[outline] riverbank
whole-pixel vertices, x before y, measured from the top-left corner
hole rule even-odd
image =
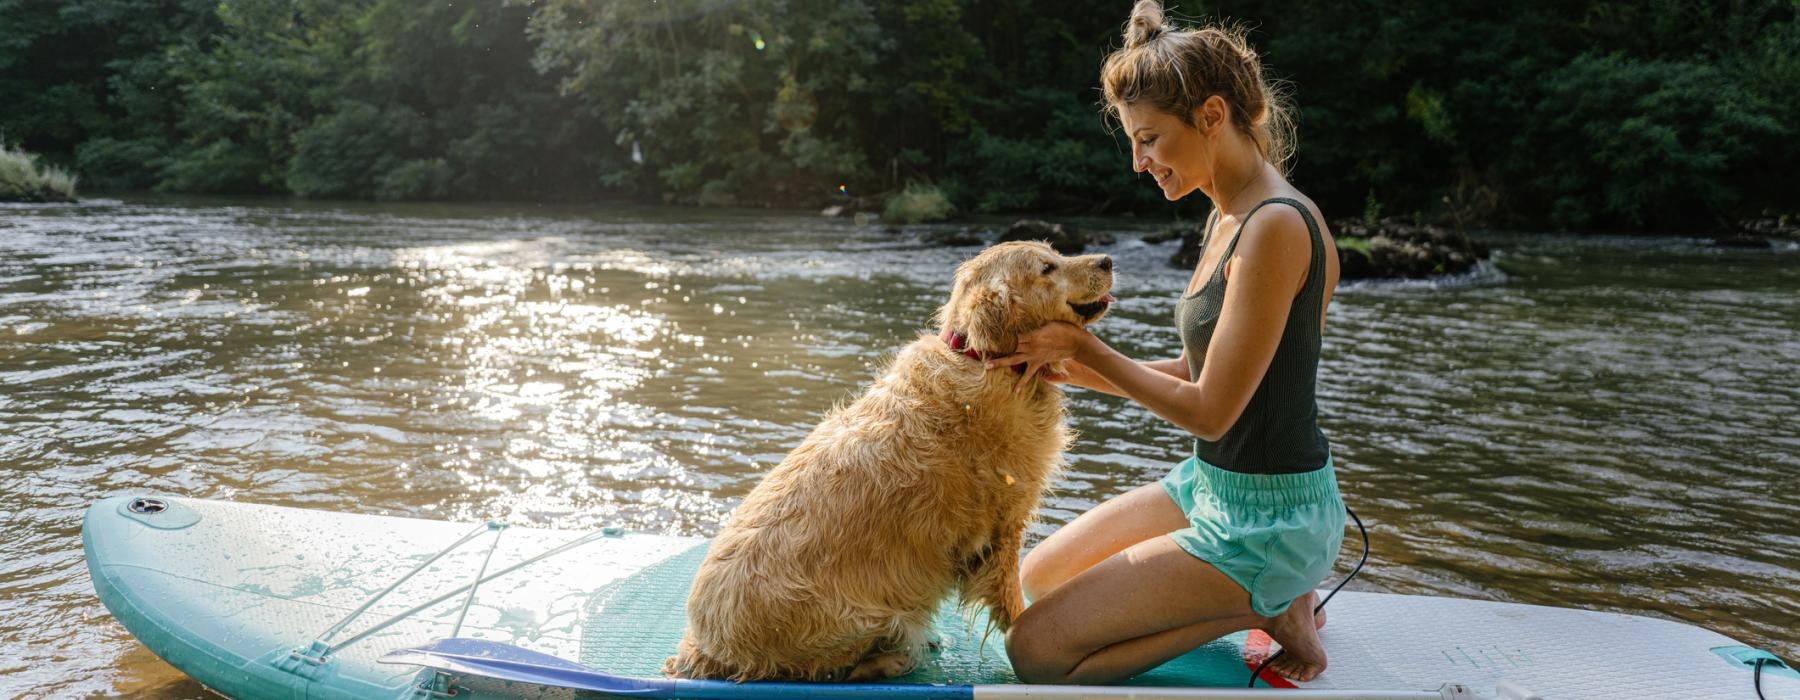
[[[36,162],[36,157],[23,151],[0,144],[0,201],[47,202],[75,202],[75,177],[53,166],[42,166]]]

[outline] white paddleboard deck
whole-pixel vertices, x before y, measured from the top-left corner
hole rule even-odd
[[[705,539],[502,527],[165,497],[156,513],[135,512],[136,495],[104,500],[89,509],[83,535],[97,591],[116,617],[154,652],[210,687],[239,698],[297,691],[311,697],[409,697],[431,672],[376,663],[388,651],[454,636],[500,641],[622,675],[650,675],[674,649],[691,572],[704,551]],[[1678,622],[1629,615],[1451,598],[1341,592],[1329,604],[1329,624],[1320,634],[1330,658],[1329,669],[1301,689],[1423,691],[1456,682],[1490,698],[1504,684],[1548,697],[1755,698],[1748,660],[1755,652],[1727,636]],[[1268,643],[1258,634],[1229,636],[1134,681],[1143,686],[1242,686]],[[992,685],[1012,678],[998,640],[980,641],[982,623],[946,624],[940,615],[939,631],[950,650],[914,681]],[[1761,677],[1769,698],[1800,698],[1800,678],[1787,668],[1767,664]],[[325,647],[355,640],[331,651],[323,665],[295,662],[296,654],[336,627]],[[479,573],[488,579],[468,593]]]

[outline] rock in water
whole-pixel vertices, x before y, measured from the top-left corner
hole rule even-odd
[[[1089,232],[1060,224],[1054,224],[1040,220],[1020,220],[1013,223],[1000,237],[998,242],[1037,240],[1046,242],[1059,252],[1066,255],[1080,254],[1089,244],[1098,245],[1112,244],[1116,239],[1109,233],[1101,232]]]
[[[1341,220],[1332,224],[1331,230],[1336,240],[1342,280],[1374,278],[1420,278],[1465,272],[1490,256],[1485,245],[1458,232],[1438,227],[1420,227],[1389,218],[1372,228],[1359,221]],[[1195,226],[1184,234],[1180,249],[1170,259],[1171,266],[1191,270],[1198,264],[1202,251],[1202,226]]]
[[[981,231],[970,228],[951,230],[938,230],[925,233],[920,238],[921,242],[945,246],[969,246],[982,245],[984,241]]]
[[[1337,238],[1340,263],[1340,279],[1389,278],[1421,278],[1465,272],[1490,256],[1487,247],[1459,232],[1435,226],[1416,226],[1389,218],[1372,227],[1358,221],[1341,220],[1333,224],[1332,231]],[[1367,241],[1360,245],[1352,241]]]

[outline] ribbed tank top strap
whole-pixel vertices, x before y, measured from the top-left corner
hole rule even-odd
[[[1249,222],[1256,212],[1271,202],[1285,201],[1279,198],[1271,198],[1258,203],[1255,207],[1248,212],[1240,222],[1225,250],[1214,267],[1212,282],[1216,282],[1223,277],[1225,262],[1230,260],[1241,237]]]
[[[1302,202],[1289,198],[1271,198],[1261,204],[1276,202],[1291,205],[1299,211],[1309,231],[1311,250],[1310,268],[1300,296],[1296,301],[1294,311],[1303,311],[1310,310],[1312,314],[1302,317],[1316,319],[1323,302],[1323,289],[1326,275],[1324,267],[1325,257],[1322,232],[1311,212]]]

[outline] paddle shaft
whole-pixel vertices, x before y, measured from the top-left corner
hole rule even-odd
[[[1442,700],[1467,696],[1456,693],[1463,687],[1449,683],[1437,691],[1395,691],[1289,690],[1050,685],[950,685],[883,683],[733,682],[729,681],[630,677],[611,674],[561,658],[509,644],[480,639],[454,638],[435,641],[421,647],[393,650],[379,659],[380,663],[424,666],[451,675],[451,684],[479,686],[485,682],[520,684],[507,690],[512,695],[529,695],[519,691],[525,688],[581,690],[631,698],[688,698],[698,700],[870,700],[874,698],[928,698],[940,700],[998,700],[1087,698],[1147,700],[1306,698],[1312,700]]]

